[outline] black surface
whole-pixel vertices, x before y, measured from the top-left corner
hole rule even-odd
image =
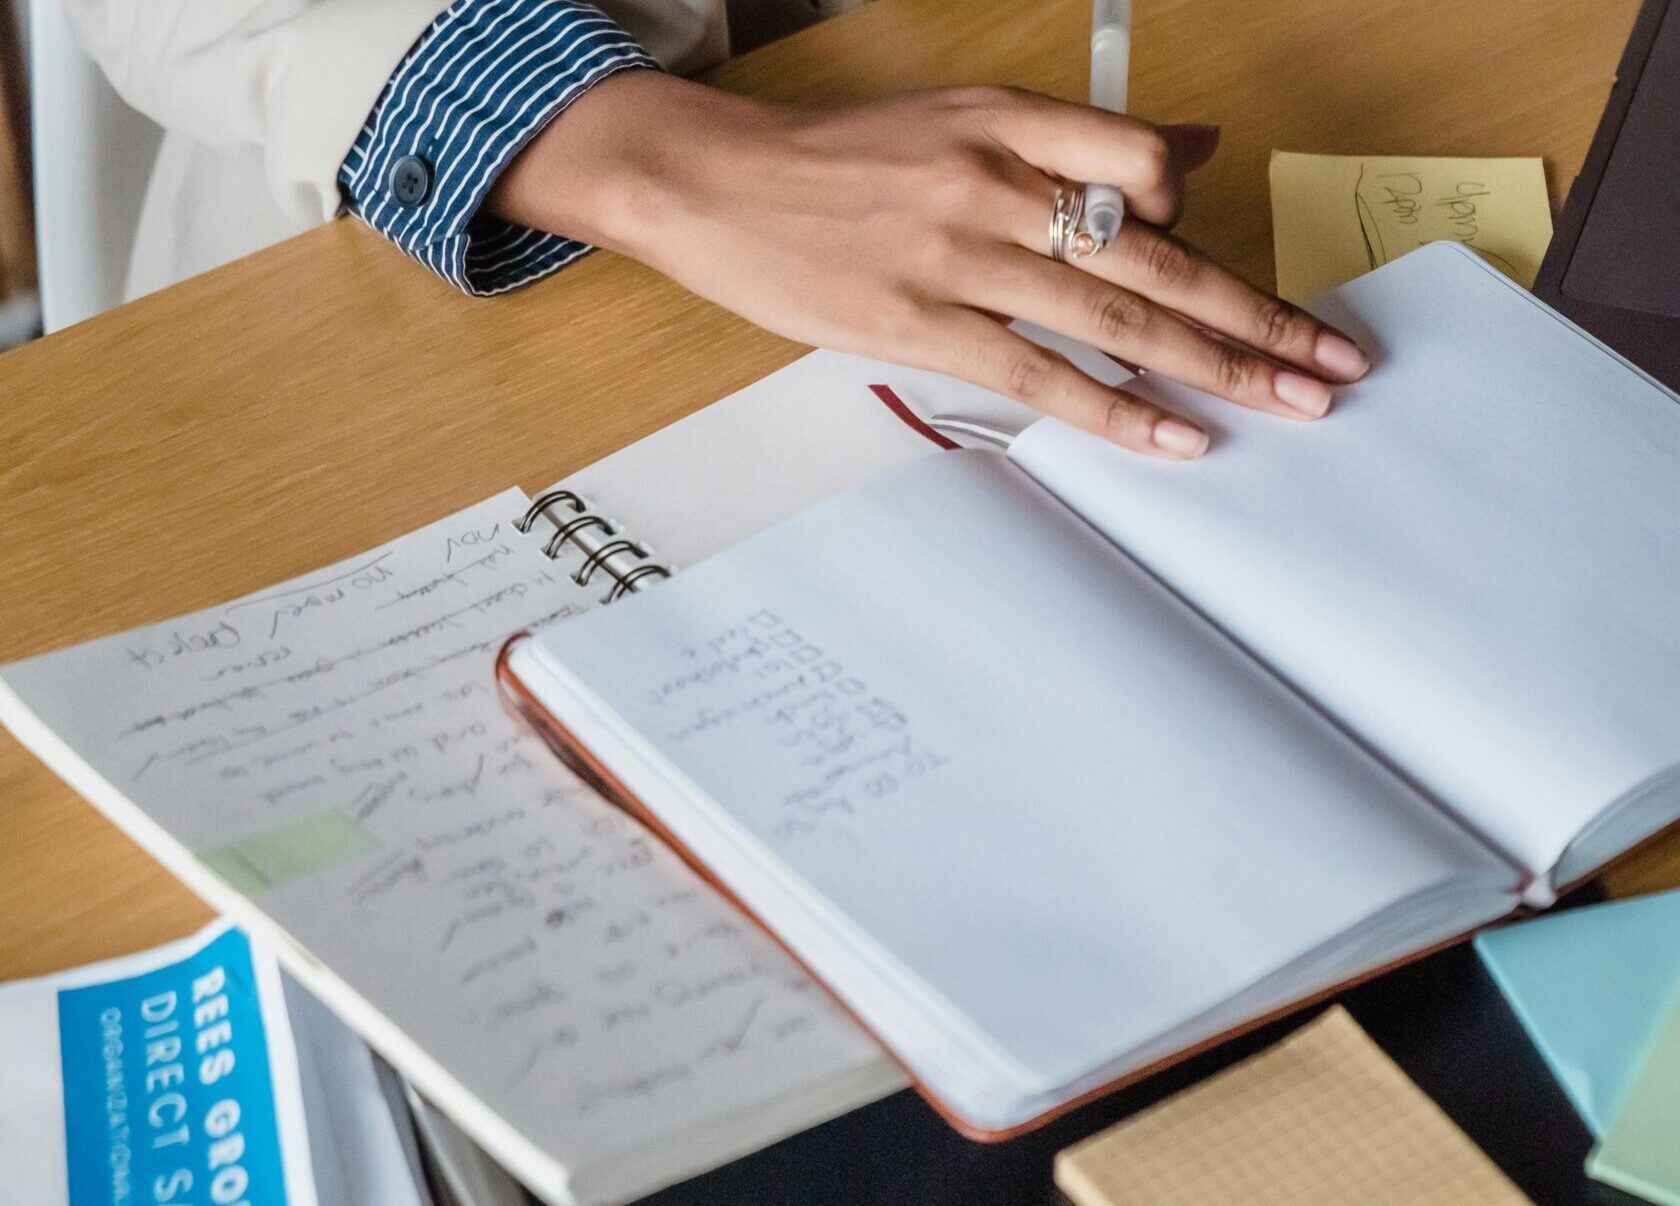
[[[1533,288],[1537,295],[1670,387],[1680,390],[1680,317],[1675,317],[1675,290],[1680,287],[1680,264],[1675,263],[1675,248],[1680,245],[1680,220],[1676,220],[1676,181],[1680,179],[1680,150],[1672,144],[1679,102],[1680,14],[1671,14],[1671,0],[1647,0],[1637,18],[1601,121],[1580,173],[1574,182]],[[1629,262],[1638,263],[1638,271],[1626,271]]]
[[[1316,1009],[1264,1029],[1174,1068],[1019,1139],[1000,1144],[978,1144],[960,1138],[912,1093],[901,1093],[646,1199],[645,1206],[1050,1206],[1063,1201],[1053,1188],[1050,1167],[1056,1151],[1274,1042],[1316,1014]],[[1467,942],[1395,971],[1340,998],[1362,1025],[1539,1206],[1627,1206],[1637,1200],[1587,1179],[1583,1169],[1591,1138]],[[1591,893],[1577,893],[1569,907],[1592,902]]]
[[[1674,220],[1680,193],[1680,63],[1680,9],[1671,5],[1658,23],[1601,178],[1563,279],[1563,294],[1576,300],[1680,318],[1680,221]]]

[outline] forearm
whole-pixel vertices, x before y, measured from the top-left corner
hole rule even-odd
[[[705,204],[711,177],[749,177],[755,170],[749,154],[753,141],[781,123],[780,114],[756,102],[662,73],[625,73],[604,82],[576,102],[563,119],[547,126],[508,166],[486,199],[486,212],[508,222],[553,233],[640,258],[653,257],[658,231],[671,222],[673,210]]]
[[[1103,385],[1061,356],[1010,330],[999,315],[1022,318],[1242,404],[1288,418],[1312,419],[1329,411],[1333,384],[1359,378],[1367,366],[1358,348],[1308,315],[1254,289],[1166,233],[1183,203],[1185,174],[1213,154],[1218,133],[1207,127],[1154,128],[1141,121],[1007,89],[951,89],[847,106],[798,108],[757,102],[648,71],[626,71],[607,79],[603,68],[585,80],[538,70],[521,85],[544,99],[549,117],[515,128],[488,122],[490,138],[472,161],[473,182],[438,187],[442,208],[421,200],[386,232],[456,283],[477,292],[497,292],[598,244],[632,256],[751,321],[794,340],[944,372],[996,390],[1139,451],[1176,459],[1199,456],[1209,443],[1205,430],[1136,393]],[[1051,210],[1085,179],[1109,183],[1126,196],[1127,216],[1114,245],[1073,263],[1046,253]],[[364,186],[400,153],[401,140],[388,138],[357,175]],[[526,21],[532,0],[456,0],[490,13],[502,5]],[[474,278],[472,253],[462,249],[476,227],[480,267],[503,271],[500,278]],[[377,224],[392,211],[385,200],[369,213]],[[438,175],[453,177],[446,143]],[[432,87],[461,89],[447,78]]]

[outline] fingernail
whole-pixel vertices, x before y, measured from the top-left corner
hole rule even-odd
[[[1280,370],[1275,373],[1273,390],[1278,400],[1302,416],[1315,419],[1322,417],[1329,411],[1331,404],[1331,391],[1329,386],[1313,378],[1292,372]]]
[[[1158,449],[1178,458],[1193,458],[1201,455],[1208,446],[1209,438],[1206,432],[1184,421],[1170,417],[1163,417],[1154,424],[1152,431],[1152,441]]]
[[[1368,371],[1369,361],[1362,351],[1350,341],[1334,333],[1324,332],[1318,337],[1315,347],[1315,359],[1318,365],[1332,375],[1346,381],[1352,381],[1362,376]]]

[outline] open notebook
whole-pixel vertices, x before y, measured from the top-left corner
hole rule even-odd
[[[1533,904],[1680,815],[1680,411],[1674,396],[1462,249],[1437,243],[1338,289],[1316,309],[1372,348],[1379,366],[1323,425],[1289,426],[1152,378],[1141,386],[1220,430],[1213,455],[1192,465],[1149,462],[1047,419],[1000,453],[957,451],[914,462],[820,504],[616,606],[538,629],[503,655],[507,690],[578,765],[719,882],[893,1051],[939,1108],[972,1133],[1003,1135],[1234,1029]]]

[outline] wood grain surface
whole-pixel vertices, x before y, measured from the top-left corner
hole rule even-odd
[[[355,221],[340,221],[0,357],[0,662],[205,606],[350,555],[514,483],[533,490],[784,364],[803,350],[701,301],[637,264],[601,253],[523,292],[489,301],[461,297]],[[1218,121],[1225,131],[1222,153],[1194,179],[1184,233],[1258,283],[1272,278],[1266,159],[1273,148],[1328,152],[1545,156],[1555,204],[1582,161],[1636,7],[1636,0],[1486,0],[1475,6],[1441,0],[1154,0],[1137,6],[1132,93],[1135,111],[1149,119]],[[1079,99],[1086,72],[1088,0],[884,0],[724,66],[714,81],[733,90],[792,100],[860,97],[937,84],[1001,81]],[[0,979],[40,973],[178,936],[208,916],[202,905],[11,741],[0,735]]]
[[[19,6],[0,3],[0,302],[36,283],[31,182],[29,168],[31,157],[30,127],[24,46],[18,20]]]

